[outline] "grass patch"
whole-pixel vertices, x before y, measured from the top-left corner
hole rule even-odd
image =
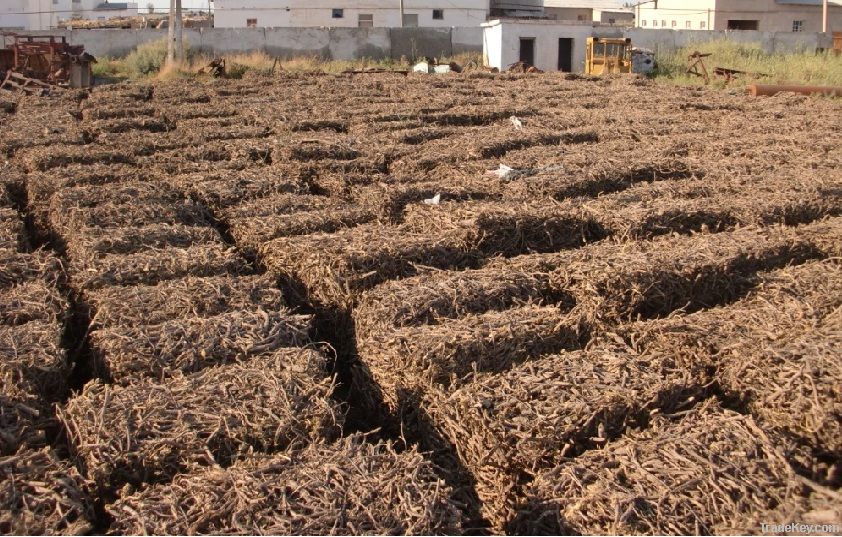
[[[738,44],[725,39],[699,43],[676,50],[656,53],[658,67],[654,75],[656,80],[670,84],[683,85],[705,85],[702,78],[687,74],[687,59],[694,51],[713,54],[703,60],[711,77],[711,85],[725,87],[725,80],[713,76],[714,67],[720,67],[743,71],[753,74],[740,76],[730,84],[738,87],[754,83],[781,84],[842,85],[842,57],[828,53],[802,52],[781,54],[764,52],[760,44]],[[756,76],[760,74],[768,76]]]
[[[166,66],[166,56],[167,42],[165,39],[141,45],[124,58],[115,58],[103,57],[94,66],[94,76],[104,81],[180,78],[197,76],[200,69],[211,63],[212,56],[186,50],[187,61],[178,66]],[[350,70],[367,69],[406,70],[411,68],[412,62],[404,57],[397,59],[381,59],[363,58],[355,60],[329,60],[318,57],[301,57],[285,59],[277,58],[259,50],[253,52],[224,55],[228,77],[238,79],[250,72],[262,74],[269,74],[273,72],[304,72],[339,73]],[[463,66],[473,62],[478,65],[482,64],[481,53],[465,53],[439,59],[441,63],[455,62]]]

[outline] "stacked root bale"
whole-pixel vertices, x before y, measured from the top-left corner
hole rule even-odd
[[[140,379],[125,387],[108,385],[97,381],[89,383],[81,394],[72,399],[60,414],[88,476],[100,486],[118,488],[124,483],[138,484],[165,481],[195,466],[227,465],[251,452],[291,451],[336,437],[342,422],[342,409],[330,399],[333,383],[325,374],[325,357],[316,351],[299,348],[285,348],[244,362],[207,368],[197,373],[173,376],[163,381]]]
[[[0,153],[6,156],[34,154],[44,155],[48,153],[48,148],[65,144],[80,145],[85,143],[85,135],[75,119],[75,115],[78,108],[78,100],[75,92],[65,92],[48,98],[37,96],[29,96],[18,98],[15,107],[16,113],[7,119],[3,127],[3,135],[0,139]]]
[[[108,508],[115,521],[113,529],[119,533],[180,534],[242,533],[364,535],[407,534],[461,534],[464,522],[460,511],[450,498],[450,489],[438,479],[435,469],[423,456],[413,449],[398,452],[388,443],[372,443],[360,437],[351,437],[330,445],[315,445],[288,455],[254,457],[236,463],[228,468],[215,467],[177,476],[170,484],[153,486],[118,501]]]
[[[236,250],[226,244],[206,206],[163,183],[141,179],[132,181],[83,182],[78,186],[62,185],[34,201],[68,258],[69,284],[78,298],[81,312],[91,314],[81,355],[92,360],[82,365],[101,378],[91,381],[61,409],[59,418],[71,442],[71,453],[103,502],[114,501],[124,483],[140,486],[170,480],[176,474],[205,466],[226,465],[257,452],[296,452],[311,443],[329,442],[341,433],[345,409],[332,397],[335,383],[324,355],[309,348],[312,317],[289,311],[274,279],[258,275]],[[220,158],[241,159],[238,146],[221,151]],[[64,164],[53,162],[57,171]]]
[[[93,531],[94,503],[87,491],[87,482],[69,462],[60,460],[52,449],[45,448],[41,450],[31,449],[22,450],[15,455],[0,457],[0,532],[6,535],[82,535]]]
[[[672,416],[656,416],[646,429],[625,434],[602,449],[589,451],[569,463],[541,472],[527,488],[526,502],[508,529],[516,534],[629,534],[656,535],[686,533],[715,535],[756,532],[762,525],[784,525],[793,521],[828,525],[839,522],[838,504],[833,506],[836,493],[814,486],[797,475],[752,418],[723,409],[712,400],[684,413]]]
[[[85,487],[86,483],[68,462],[60,460],[55,452],[47,446],[57,430],[53,406],[67,395],[71,366],[60,343],[66,320],[68,305],[58,287],[64,278],[62,265],[54,256],[42,251],[23,253],[27,242],[18,213],[7,206],[10,199],[2,183],[0,212],[9,217],[3,230],[14,229],[4,239],[0,248],[0,380],[0,510],[0,532],[7,534],[57,535],[86,533],[92,529],[93,505]]]
[[[360,386],[374,385],[392,412],[432,385],[451,387],[475,371],[500,371],[528,358],[581,347],[589,338],[627,320],[667,316],[677,310],[695,310],[734,300],[757,284],[757,272],[836,254],[828,245],[839,232],[833,221],[794,228],[746,229],[728,233],[662,238],[649,243],[621,244],[600,243],[560,254],[527,256],[493,262],[481,270],[438,272],[385,283],[362,294],[353,313],[357,348],[362,364],[356,371]]]
[[[377,215],[373,210],[339,199],[322,196],[295,194],[282,194],[254,199],[246,203],[230,206],[222,214],[230,229],[231,235],[240,247],[256,252],[265,242],[284,236],[306,235],[321,232],[328,233],[355,226],[375,220]]]
[[[478,259],[468,251],[466,244],[469,234],[467,230],[458,229],[449,234],[436,236],[423,233],[411,233],[396,227],[374,224],[366,224],[331,234],[319,234],[277,239],[264,244],[259,251],[269,270],[294,284],[303,285],[312,300],[320,304],[343,308],[349,308],[359,292],[386,280],[413,275],[425,267],[468,267],[477,264]]]
[[[179,318],[156,325],[103,327],[91,333],[91,343],[96,355],[95,367],[101,376],[122,384],[128,384],[140,377],[166,378],[181,372],[194,372],[213,365],[239,361],[284,347],[293,347],[308,344],[312,317],[305,315],[295,315],[286,310],[268,312],[250,308],[244,311],[231,311],[206,318],[196,317]]]
[[[66,318],[67,303],[57,287],[64,277],[60,262],[53,255],[40,251],[25,253],[19,250],[23,241],[7,241],[6,246],[0,249],[0,354],[0,383],[2,387],[2,402],[0,406],[0,455],[12,454],[22,446],[38,447],[45,444],[48,429],[52,428],[53,412],[52,405],[66,394],[71,367],[60,342]],[[22,233],[23,227],[18,217],[16,234]],[[2,209],[15,214],[10,208]]]
[[[623,328],[619,334],[639,347],[675,354],[696,354],[701,349],[713,357],[718,368],[718,380],[726,394],[744,404],[759,424],[784,451],[789,461],[802,472],[820,481],[837,487],[842,477],[842,448],[838,416],[842,414],[839,389],[842,372],[837,358],[841,344],[839,310],[842,305],[842,270],[837,260],[827,260],[784,269],[762,276],[755,291],[738,303],[695,313],[682,318],[635,324]]]
[[[663,355],[636,355],[626,351],[606,347],[566,353],[535,359],[498,374],[480,374],[452,392],[432,387],[425,395],[422,410],[434,428],[424,436],[454,447],[462,465],[474,477],[483,515],[500,531],[514,516],[521,486],[538,470],[555,466],[565,459],[592,447],[597,447],[629,426],[646,422],[650,413],[678,409],[703,395],[708,379],[705,364],[696,362],[682,362]]]

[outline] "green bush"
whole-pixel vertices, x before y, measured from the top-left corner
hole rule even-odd
[[[124,59],[124,63],[127,70],[132,77],[137,78],[153,75],[159,72],[166,62],[168,41],[167,38],[145,43],[139,46]],[[189,60],[191,53],[188,45],[185,42],[185,57]]]
[[[695,51],[713,54],[704,59],[704,63],[712,76],[715,66],[744,71],[751,74],[737,78],[733,85],[739,85],[757,82],[766,83],[782,83],[836,85],[842,84],[842,57],[808,51],[792,53],[766,53],[759,44],[741,44],[723,39],[709,42],[691,44],[684,48],[672,51],[656,51],[657,69],[654,75],[657,79],[671,83],[696,85],[703,84],[703,79],[686,74],[688,56]],[[724,85],[723,80],[712,78],[713,85]]]

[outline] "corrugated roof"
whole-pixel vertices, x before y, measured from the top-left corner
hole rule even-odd
[[[630,0],[544,0],[544,6],[548,7],[567,8],[580,8],[601,10],[614,11],[632,11]]]

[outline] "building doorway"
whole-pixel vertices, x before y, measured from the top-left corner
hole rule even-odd
[[[564,72],[572,72],[573,38],[559,38],[558,49],[558,70]]]
[[[759,26],[759,20],[728,20],[727,29],[730,30],[758,30]]]
[[[519,61],[530,66],[534,66],[535,38],[520,38]]]

